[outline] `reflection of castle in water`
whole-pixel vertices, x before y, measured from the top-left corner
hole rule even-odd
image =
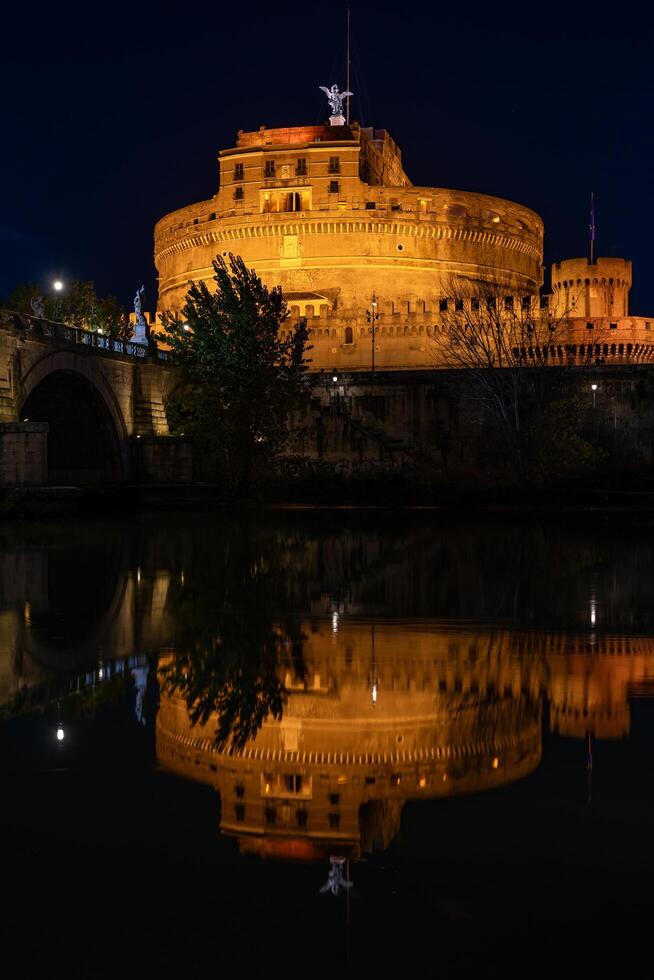
[[[259,584],[258,598],[274,597],[266,613],[274,623],[278,609],[302,619],[308,678],[281,675],[290,691],[282,722],[269,721],[240,755],[221,755],[212,749],[213,725],[192,729],[183,703],[162,697],[157,747],[163,763],[178,772],[210,783],[221,791],[223,827],[252,847],[310,848],[338,840],[353,850],[392,838],[404,801],[489,789],[528,774],[539,762],[542,701],[548,701],[550,728],[564,736],[624,737],[630,729],[629,696],[654,691],[654,630],[648,586],[654,566],[654,549],[637,528],[598,537],[593,530],[433,523],[406,517],[396,527],[369,517],[335,531],[314,518],[281,515],[258,526],[182,524],[175,528],[146,528],[138,539],[132,529],[69,527],[39,533],[36,544],[26,531],[4,531],[0,571],[0,703],[60,672],[94,667],[137,654],[154,657],[189,648],[201,632],[220,633],[216,608],[234,609],[234,582],[242,609],[252,609],[251,588]],[[447,618],[511,624],[508,630],[442,627]]]
[[[192,728],[183,699],[163,695],[157,720],[157,757],[162,764],[178,773],[213,785],[221,794],[223,831],[238,836],[242,849],[270,854],[309,856],[334,847],[354,852],[388,844],[398,829],[402,805],[407,801],[483,791],[522,778],[537,768],[541,753],[541,698],[550,674],[548,658],[567,640],[549,635],[446,629],[426,625],[349,623],[334,630],[334,624],[313,622],[307,629],[304,650],[308,672],[301,681],[288,670],[284,679],[289,698],[281,721],[268,720],[242,752],[220,753],[213,747],[214,722]],[[571,700],[552,708],[555,721],[577,717]],[[564,675],[557,679],[557,689],[574,698],[578,686]],[[618,709],[615,715],[621,725],[624,714]]]

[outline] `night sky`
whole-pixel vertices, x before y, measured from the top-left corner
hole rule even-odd
[[[233,145],[237,129],[317,123],[329,114],[319,85],[344,84],[345,4],[236,3],[176,5],[169,14],[162,6],[52,7],[41,15],[32,4],[5,16],[3,54],[0,60],[2,139],[0,166],[2,180],[0,297],[22,280],[93,279],[101,292],[112,292],[129,307],[136,287],[146,282],[146,309],[154,307],[153,224],[167,211],[213,195],[217,186],[216,151]],[[545,264],[586,253],[590,190],[596,192],[597,254],[630,257],[635,267],[630,312],[654,315],[653,186],[654,33],[652,15],[615,7],[610,15],[553,4],[506,6],[433,5],[426,13],[416,4],[352,4],[354,120],[389,130],[402,149],[405,167],[414,183],[482,191],[510,198],[537,210],[546,222]]]

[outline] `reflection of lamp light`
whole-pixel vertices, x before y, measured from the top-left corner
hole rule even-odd
[[[337,634],[339,623],[339,615],[338,611],[333,611],[332,616],[332,632]]]
[[[372,701],[373,705],[375,705],[377,701],[377,683],[373,681],[372,688]]]

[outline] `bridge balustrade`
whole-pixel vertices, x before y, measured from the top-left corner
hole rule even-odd
[[[113,338],[95,331],[90,331],[57,322],[35,318],[22,314],[15,314],[14,319],[18,326],[26,327],[30,332],[44,337],[103,350],[112,353],[120,354],[144,360],[150,353],[149,345]],[[162,351],[157,351],[157,359],[166,360],[166,353]]]

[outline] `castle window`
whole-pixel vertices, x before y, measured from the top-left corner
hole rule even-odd
[[[514,304],[514,300],[513,296],[506,296],[504,305],[506,310],[513,310]]]
[[[479,309],[479,298],[477,297],[472,297],[471,300],[471,310],[474,311],[478,311]]]
[[[328,817],[329,821],[329,825],[330,829],[338,829],[340,826],[340,813],[329,813]]]
[[[403,208],[402,207],[400,203],[395,202],[391,204],[391,211],[399,211]]]
[[[244,195],[244,191],[243,187],[239,186],[235,188],[234,193],[234,199],[237,200],[243,200]]]
[[[587,330],[593,330],[593,326],[594,326],[593,322],[587,322],[586,327]]]
[[[284,210],[288,212],[302,211],[300,194],[296,192],[289,192],[284,199]]]
[[[464,303],[463,299],[458,299],[456,300],[455,301],[455,311],[460,312],[464,311]]]
[[[329,793],[329,801],[330,805],[335,806],[339,805],[340,801],[340,793]]]
[[[489,309],[495,309],[496,307],[496,298],[492,296],[491,296],[487,298],[487,305]]]
[[[610,323],[610,329],[613,330],[617,330],[618,323]]]
[[[307,167],[306,158],[299,158],[296,163],[296,176],[307,176]]]
[[[351,327],[345,327],[345,344],[353,344],[353,331]]]
[[[649,321],[645,323],[645,330],[648,330],[648,332],[651,328],[650,322]]]
[[[245,792],[245,787],[241,784],[237,784],[235,787],[235,794],[238,799],[243,799]]]
[[[296,812],[296,818],[298,827],[305,828],[307,825],[308,813],[306,809],[298,809]]]
[[[540,308],[543,309],[547,309],[549,305],[549,297],[546,295],[542,295],[540,298]]]
[[[329,193],[340,193],[340,186],[339,181],[335,180],[329,181]]]
[[[365,204],[365,209],[371,210],[376,209],[376,202],[372,201],[367,201]]]
[[[245,819],[245,806],[239,803],[235,805],[235,817],[237,822],[243,822]]]
[[[340,174],[340,158],[337,156],[330,156],[329,161],[329,174]]]
[[[243,163],[236,163],[234,169],[234,180],[238,181],[243,180],[244,176],[244,167]]]
[[[275,160],[266,160],[264,174],[266,178],[271,178],[275,177]]]
[[[265,808],[265,820],[266,824],[271,826],[276,824],[276,808],[269,806]]]
[[[521,305],[523,310],[529,310],[531,307],[531,297],[528,295],[522,297]]]
[[[448,299],[446,298],[441,298],[439,301],[439,308],[440,312],[447,312],[448,308]]]
[[[302,775],[292,774],[285,774],[284,779],[286,792],[291,793],[300,793],[302,789],[303,778]]]

